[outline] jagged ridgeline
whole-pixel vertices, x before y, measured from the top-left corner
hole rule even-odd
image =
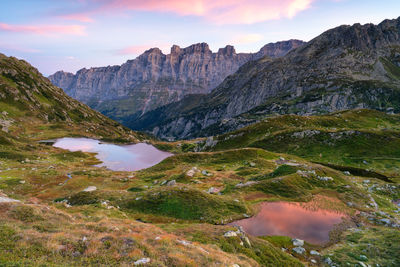
[[[234,47],[229,45],[213,53],[206,43],[195,44],[185,48],[181,48],[176,45],[172,46],[170,54],[164,54],[159,48],[153,48],[146,51],[134,60],[130,60],[120,66],[114,66],[85,69],[81,69],[75,74],[60,71],[48,77],[54,84],[64,89],[67,94],[110,117],[122,122],[127,116],[135,114],[139,115],[158,107],[181,99],[188,94],[204,94],[208,93],[217,86],[229,75],[234,73],[242,65],[251,60],[256,60],[265,56],[272,57],[279,57],[284,55],[292,49],[305,43],[298,40],[291,40],[267,44],[256,53],[236,53]]]
[[[5,138],[4,142],[9,139],[22,138],[20,137],[32,139],[49,138],[74,135],[82,135],[108,139],[123,140],[133,142],[137,141],[140,137],[135,133],[79,102],[66,95],[63,90],[51,84],[49,80],[41,75],[38,70],[25,61],[10,57],[0,54],[0,120],[2,129],[1,134]]]
[[[264,58],[244,64],[235,74],[228,77],[208,95],[187,97],[177,103],[164,106],[143,115],[139,118],[133,116],[124,124],[134,129],[147,130],[162,138],[191,138],[201,135],[212,135],[236,129],[271,114],[318,114],[357,108],[367,108],[396,113],[400,111],[400,19],[386,20],[378,25],[368,24],[364,25],[342,26],[329,30],[304,45],[293,50],[283,57],[274,59]]]

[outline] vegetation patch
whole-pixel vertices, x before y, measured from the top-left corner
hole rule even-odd
[[[374,227],[367,229],[360,229],[354,232],[350,232],[345,238],[347,242],[328,252],[333,254],[330,258],[336,263],[340,265],[349,265],[356,266],[360,261],[372,266],[400,266],[400,254],[398,253],[400,250],[400,233],[397,229],[380,227]]]
[[[241,203],[236,202],[228,198],[209,194],[198,190],[186,188],[166,188],[155,190],[151,190],[140,196],[136,196],[132,199],[123,201],[120,206],[128,210],[176,218],[186,220],[197,220],[215,223],[221,223],[221,220],[231,217],[239,217],[244,213],[248,212],[247,208]]]
[[[68,203],[69,204],[73,206],[84,205],[96,204],[100,202],[98,195],[97,196],[96,192],[80,192],[66,198],[66,199]]]

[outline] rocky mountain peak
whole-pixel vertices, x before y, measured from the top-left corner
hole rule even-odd
[[[171,47],[171,51],[170,53],[171,55],[175,55],[180,54],[182,49],[181,50],[180,46],[176,45],[174,45]]]
[[[194,44],[186,48],[184,48],[184,52],[188,54],[200,53],[205,54],[210,54],[213,52],[210,49],[208,44],[206,43],[196,43],[198,44]]]
[[[149,49],[144,52],[144,54],[163,54],[163,52],[161,51],[162,50],[156,47]]]
[[[369,108],[383,111],[400,112],[400,19],[386,20],[377,25],[367,24],[342,25],[327,31],[305,44],[293,50],[282,57],[269,60],[254,60],[229,77],[209,94],[192,99],[187,98],[173,104],[156,109],[126,124],[135,129],[148,130],[161,137],[176,137],[185,138],[213,134],[217,131],[231,130],[249,123],[248,117],[263,115],[293,113],[301,115],[318,114],[357,108]],[[261,49],[263,55],[279,55],[282,48],[289,46],[294,48],[297,44],[296,39],[284,42],[266,45]],[[152,124],[147,123],[151,117]],[[238,119],[243,115],[242,120]]]
[[[229,45],[225,46],[227,47],[221,48],[219,49],[218,52],[219,55],[230,56],[234,55],[235,54],[236,54],[235,48],[233,46]]]
[[[119,116],[123,117],[140,112],[144,112],[181,99],[188,94],[203,94],[208,93],[222,82],[224,78],[232,74],[248,61],[265,56],[273,57],[287,53],[291,49],[296,46],[292,44],[272,46],[255,54],[249,53],[241,53],[237,54],[233,46],[229,45],[220,49],[214,54],[207,43],[197,43],[185,48],[173,44],[169,55],[164,55],[159,48],[151,48],[135,59],[129,60],[120,66],[114,66],[101,68],[83,69],[74,74],[58,72],[48,78],[55,84],[64,89],[66,93],[111,117],[120,121]],[[274,51],[279,48],[279,52]]]

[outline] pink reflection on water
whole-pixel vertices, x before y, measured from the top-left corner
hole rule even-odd
[[[233,225],[242,226],[245,232],[255,236],[283,235],[302,239],[314,244],[322,244],[329,241],[329,233],[333,228],[335,224],[339,224],[346,215],[342,213],[334,211],[326,210],[311,206],[298,203],[280,202],[265,202],[261,204],[259,213],[255,216],[250,218],[241,220],[231,223]]]
[[[120,145],[101,143],[97,140],[85,138],[63,138],[57,140],[53,146],[71,151],[79,151],[97,153],[96,156],[102,163],[96,166],[102,167],[103,166],[115,171],[134,171],[147,168],[157,164],[173,154],[166,152],[157,149],[151,145],[142,143],[131,145]]]

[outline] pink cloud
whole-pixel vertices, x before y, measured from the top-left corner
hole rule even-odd
[[[88,0],[95,4],[102,4],[95,9],[83,13],[71,14],[70,16],[84,15],[88,18],[97,13],[101,13],[105,14],[109,13],[122,12],[128,10],[162,12],[169,12],[185,16],[189,15],[202,17],[216,24],[249,24],[283,18],[291,18],[300,12],[310,8],[312,3],[317,0],[217,0],[188,0],[184,1],[180,0]]]
[[[85,35],[85,27],[80,25],[13,25],[4,23],[0,23],[0,31],[4,31],[20,33],[29,33],[43,35],[65,34],[72,35]]]
[[[70,14],[68,15],[63,15],[59,16],[59,18],[67,20],[72,20],[87,23],[93,22],[94,21],[89,15],[81,14]]]

